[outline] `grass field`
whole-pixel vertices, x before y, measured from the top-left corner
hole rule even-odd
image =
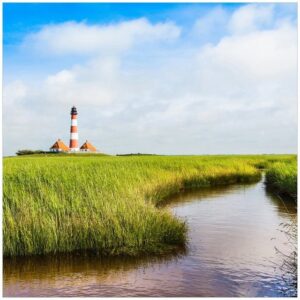
[[[273,190],[281,195],[291,197],[289,198],[297,199],[297,163],[296,158],[295,160],[283,162],[279,162],[275,163],[267,170],[266,175],[266,182],[267,186],[273,189]]]
[[[261,155],[259,156],[126,156],[122,157],[98,156],[53,156],[49,157],[23,156],[4,159],[3,210],[3,251],[6,256],[68,252],[78,250],[92,250],[107,255],[116,255],[121,254],[136,255],[144,253],[158,253],[186,243],[186,224],[175,218],[166,208],[157,208],[157,204],[171,195],[188,188],[257,181],[261,176],[259,168],[268,168],[279,161],[289,164],[297,159],[293,155]]]

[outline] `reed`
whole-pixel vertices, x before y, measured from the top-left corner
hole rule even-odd
[[[293,199],[297,200],[297,159],[292,159],[294,160],[283,162],[277,162],[273,164],[266,172],[266,186],[272,189],[280,195],[287,196]]]
[[[123,254],[135,256],[144,253],[160,253],[185,244],[187,227],[185,223],[174,216],[165,208],[158,208],[158,204],[171,195],[189,188],[257,181],[261,177],[257,167],[263,167],[276,161],[290,161],[295,156],[122,156],[118,157],[108,156],[40,156],[23,156],[4,159],[3,186],[3,251],[5,256],[11,256],[91,250],[106,255],[118,255]]]

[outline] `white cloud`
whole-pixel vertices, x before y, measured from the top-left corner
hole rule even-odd
[[[80,66],[76,66],[68,70],[63,70],[47,77],[43,85],[43,91],[45,94],[45,99],[50,103],[54,101],[67,104],[72,105],[76,102],[79,105],[100,105],[111,103],[118,97],[120,89],[120,71],[119,60],[116,58],[106,58],[104,59],[98,58],[90,61],[84,65]]]
[[[27,92],[27,88],[25,84],[21,81],[19,80],[15,80],[17,81],[14,81],[5,86],[3,93],[4,98],[7,99],[9,100],[3,104],[5,105],[13,105],[20,100],[21,100],[26,96]]]
[[[129,49],[136,44],[149,43],[157,41],[166,41],[178,38],[180,34],[180,29],[174,23],[170,22],[152,24],[145,18],[122,22],[116,24],[104,25],[89,25],[83,22],[79,23],[75,22],[68,22],[60,24],[48,25],[44,26],[40,31],[28,35],[24,41],[23,48],[33,50],[37,53],[56,55],[79,54],[112,53],[123,51]]]
[[[74,82],[74,75],[71,71],[67,70],[63,70],[54,75],[51,75],[47,78],[46,83],[53,87],[62,85],[67,84]]]
[[[203,36],[207,36],[209,34],[215,34],[219,31],[223,29],[227,26],[228,18],[229,20],[230,16],[228,12],[220,6],[212,10],[208,13],[196,21],[193,29],[197,35]]]
[[[223,38],[217,46],[208,46],[201,54],[198,60],[206,61],[208,60],[220,66],[225,71],[235,72],[238,76],[238,73],[242,72],[246,73],[249,80],[252,78],[261,79],[270,79],[278,77],[286,77],[289,72],[295,74],[297,66],[297,58],[295,54],[297,51],[297,32],[295,27],[285,26],[277,29],[256,31],[240,36],[231,36]]]
[[[236,33],[241,34],[250,32],[261,28],[261,27],[270,25],[272,23],[274,14],[273,13],[273,5],[248,4],[250,5],[243,6],[234,12],[232,16],[228,25],[232,33]]]

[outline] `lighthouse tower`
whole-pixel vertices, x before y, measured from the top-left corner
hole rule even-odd
[[[70,138],[70,142],[69,147],[71,152],[75,152],[79,151],[78,136],[77,119],[77,110],[75,106],[73,106],[71,110],[71,121]]]

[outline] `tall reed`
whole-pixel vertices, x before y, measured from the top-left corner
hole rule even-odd
[[[297,199],[297,160],[296,159],[286,162],[276,162],[267,170],[266,175],[266,185],[271,188],[280,195],[287,196],[293,199]]]
[[[25,157],[4,158],[3,209],[3,255],[10,256],[91,250],[108,255],[117,255],[121,254],[136,255],[143,253],[159,253],[185,243],[187,226],[183,221],[176,218],[167,209],[157,208],[157,204],[171,195],[188,188],[255,181],[260,178],[260,173],[257,169],[258,166],[264,166],[274,160],[290,160],[292,156],[132,156],[128,157],[90,156],[57,156],[45,157]]]

